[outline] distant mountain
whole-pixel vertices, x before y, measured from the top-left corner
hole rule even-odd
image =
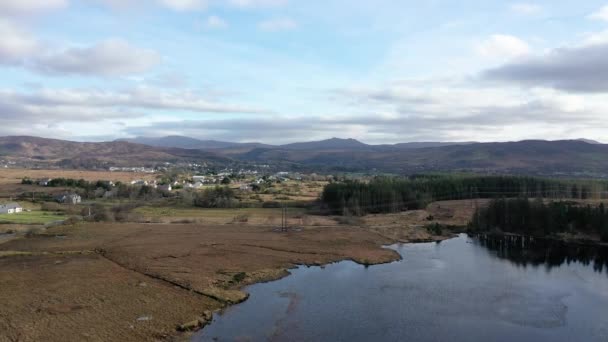
[[[184,136],[167,136],[163,137],[141,137],[122,139],[116,141],[123,141],[159,147],[172,147],[188,149],[220,149],[240,147],[256,147],[269,146],[264,144],[254,143],[239,143],[210,140],[201,140]]]
[[[498,143],[419,143],[388,145],[368,145],[353,139],[331,139],[320,141],[279,146],[256,144],[238,144],[221,147],[207,143],[215,148],[204,149],[152,146],[123,141],[92,143],[66,141],[33,137],[0,137],[0,159],[19,161],[22,165],[38,167],[51,165],[64,167],[95,168],[111,166],[144,166],[183,162],[206,163],[215,166],[225,166],[237,163],[265,164],[272,165],[274,169],[337,172],[349,171],[364,172],[387,172],[403,174],[438,171],[450,171],[539,175],[579,176],[583,177],[594,176],[608,177],[608,145],[578,140],[544,141],[538,140]],[[161,142],[192,147],[206,141],[194,141],[184,137],[166,137]]]
[[[273,145],[257,143],[241,143],[211,140],[202,140],[184,136],[166,136],[164,137],[141,137],[122,139],[116,140],[161,147],[173,147],[189,149],[218,150],[225,150],[219,153],[228,154],[241,153],[250,151],[256,148],[286,150],[315,151],[323,151],[327,150],[336,151],[342,150],[347,151],[379,151],[401,149],[411,149],[431,147],[437,147],[454,145],[471,144],[475,142],[413,142],[393,144],[375,145],[366,144],[354,139],[347,139],[333,138],[319,141],[299,142],[281,145]]]
[[[361,150],[370,149],[372,145],[368,145],[354,139],[348,139],[333,138],[325,140],[306,142],[301,142],[282,145],[277,147],[281,149],[292,150]]]
[[[121,141],[107,142],[77,142],[26,136],[0,137],[0,157],[27,163],[66,166],[75,166],[90,167],[106,165],[115,166],[132,166],[157,164],[168,162],[193,161],[215,163],[228,163],[229,159],[207,151],[152,146]]]
[[[577,139],[577,141],[580,141],[585,142],[591,144],[603,144],[599,142],[594,140],[581,138],[582,139]]]
[[[458,145],[468,145],[478,143],[476,142],[411,142],[407,143],[399,143],[392,145],[387,145],[400,149],[416,149],[420,148],[439,147]]]
[[[594,144],[573,140],[556,141],[528,140],[528,141],[497,143],[474,143],[458,145],[403,149],[390,149],[370,151],[344,150],[338,151],[316,150],[256,149],[233,157],[244,161],[261,162],[289,163],[306,166],[312,169],[317,169],[352,171],[379,171],[399,173],[410,173],[436,171],[456,171],[550,175],[599,175],[608,176],[608,145]]]

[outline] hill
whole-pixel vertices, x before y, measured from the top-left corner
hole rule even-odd
[[[287,150],[318,150],[316,151],[325,150],[367,150],[371,149],[371,145],[368,145],[354,139],[348,139],[333,138],[325,140],[306,142],[301,142],[288,144],[279,146],[279,148]]]
[[[369,151],[340,151],[269,149],[256,149],[233,157],[243,160],[255,162],[275,162],[292,163],[313,168],[323,168],[329,170],[358,171],[376,171],[400,173],[410,173],[436,171],[462,171],[496,173],[589,176],[608,176],[608,145],[600,144],[592,144],[582,141],[570,140],[556,141],[528,140],[528,141],[497,143],[479,143],[407,149],[393,149]]]
[[[257,148],[290,150],[309,151],[325,151],[329,150],[336,151],[378,151],[391,150],[410,149],[447,146],[474,143],[472,142],[413,142],[392,144],[374,145],[366,144],[354,139],[347,139],[333,138],[319,141],[299,142],[281,145],[272,145],[253,142],[254,143],[241,143],[211,140],[204,140],[183,136],[167,136],[163,137],[139,137],[116,140],[159,147],[172,147],[190,149],[217,150],[222,150],[221,153],[228,154],[243,153]]]
[[[50,165],[68,168],[104,168],[110,166],[154,166],[166,163],[196,163],[224,167],[236,163],[272,165],[273,169],[336,172],[387,172],[401,174],[428,172],[469,172],[591,177],[608,177],[608,145],[577,140],[546,141],[538,140],[498,143],[466,143],[454,144],[432,143],[384,145],[368,145],[353,139],[332,139],[314,142],[290,144],[281,146],[240,144],[204,149],[153,146],[122,141],[92,143],[88,142],[77,142],[31,137],[0,137],[0,158],[10,161],[17,161],[22,165],[35,167]],[[173,140],[168,137],[162,141],[193,147],[201,141],[193,141],[184,137],[177,137]],[[428,148],[423,144],[432,144]]]
[[[163,137],[139,137],[115,140],[119,142],[128,142],[158,147],[171,147],[187,149],[201,149],[206,150],[223,149],[248,147],[252,148],[270,146],[258,143],[240,143],[211,140],[201,140],[184,136],[167,136]]]
[[[174,148],[158,147],[121,141],[107,142],[77,142],[26,136],[0,137],[0,157],[28,165],[52,165],[56,166],[94,168],[98,167],[115,166],[155,165],[167,162],[179,162],[192,161],[214,163],[225,163],[231,160],[208,151]]]

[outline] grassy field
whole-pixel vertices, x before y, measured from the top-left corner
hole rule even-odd
[[[40,224],[45,224],[66,219],[68,217],[62,214],[57,213],[38,211],[33,211],[29,212],[24,212],[12,214],[0,214],[0,224],[23,224],[27,225]]]
[[[146,206],[135,209],[135,211],[143,215],[152,217],[156,216],[171,217],[212,217],[225,218],[240,214],[261,215],[281,215],[281,208],[240,208],[218,209],[194,208],[162,207],[152,207]],[[289,208],[289,213],[304,213],[305,209]]]
[[[93,181],[102,180],[128,182],[139,179],[152,180],[156,177],[156,175],[147,173],[125,172],[95,171],[71,170],[42,170],[20,169],[2,169],[0,172],[0,184],[15,184],[20,183],[23,178],[26,177],[33,179],[48,178],[63,178],[84,179],[88,181]]]

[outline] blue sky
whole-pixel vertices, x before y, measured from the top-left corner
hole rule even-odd
[[[134,136],[186,135],[203,139],[280,143],[336,137],[355,138],[370,143],[389,143],[413,141],[493,141],[586,138],[603,141],[608,124],[608,32],[608,1],[414,1],[378,0],[374,1],[216,0],[3,0],[0,4],[0,117],[7,123],[0,128],[1,135],[34,135],[66,139],[99,141]]]

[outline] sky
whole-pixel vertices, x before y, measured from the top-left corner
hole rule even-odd
[[[402,0],[0,0],[0,135],[30,135],[79,141],[103,141],[139,136],[183,135],[201,139],[278,144],[332,138],[354,138],[371,144],[423,141],[511,141],[527,139],[592,139],[608,143],[608,1],[588,0],[504,1],[444,0],[413,1]]]

